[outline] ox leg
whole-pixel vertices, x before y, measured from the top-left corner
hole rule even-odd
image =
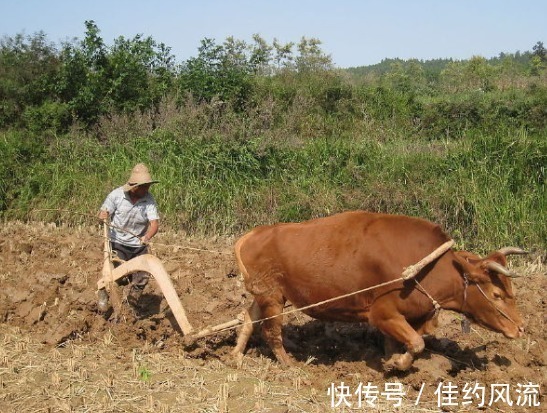
[[[414,327],[417,332],[422,336],[427,335],[431,335],[439,325],[438,314],[432,318],[428,320],[426,320],[423,324],[415,326]]]
[[[408,370],[411,366],[415,356],[424,350],[425,344],[423,339],[408,323],[405,318],[401,317],[382,320],[375,324],[387,337],[387,344],[389,349],[395,347],[390,340],[392,339],[405,345],[407,351],[403,354],[394,354],[385,364],[385,370],[395,369],[403,371]]]
[[[255,324],[252,323],[259,319],[261,315],[260,309],[255,299],[252,304],[244,313],[243,325],[238,335],[237,341],[236,345],[232,351],[231,354],[236,360],[240,368],[243,360],[243,355],[248,342],[254,330]]]
[[[289,366],[293,364],[291,359],[283,347],[282,332],[283,317],[281,315],[283,311],[285,300],[281,292],[277,292],[271,294],[266,297],[257,297],[257,301],[262,311],[262,316],[266,319],[263,323],[262,330],[262,334],[264,338],[269,345],[279,363],[283,366]]]
[[[384,353],[386,358],[389,359],[395,354],[401,355],[401,350],[403,350],[403,345],[399,342],[387,335],[384,335]]]

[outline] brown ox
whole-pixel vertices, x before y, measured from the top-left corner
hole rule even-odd
[[[286,365],[292,362],[282,345],[282,311],[287,300],[297,307],[303,307],[378,285],[400,277],[405,268],[416,263],[450,239],[437,225],[421,219],[402,216],[353,211],[300,223],[290,223],[257,227],[238,240],[235,247],[237,261],[245,280],[246,289],[255,296],[253,303],[245,315],[245,320],[232,354],[241,360],[248,340],[253,330],[252,322],[263,318],[263,335],[280,363]],[[441,308],[462,313],[481,326],[502,333],[511,339],[523,335],[523,322],[517,310],[509,276],[515,275],[506,268],[506,254],[526,252],[516,248],[507,248],[492,253],[483,259],[472,253],[448,251],[427,266],[413,279],[400,281],[303,310],[306,314],[317,319],[334,321],[367,322],[379,329],[386,336],[386,350],[397,342],[406,345],[406,353],[392,356],[385,368],[409,369],[414,357],[424,349],[423,334],[428,333],[436,324],[436,312],[432,299],[438,302]]]

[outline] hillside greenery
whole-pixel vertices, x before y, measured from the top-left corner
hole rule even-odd
[[[286,221],[299,221],[354,208],[419,216],[440,223],[461,247],[483,251],[511,244],[545,252],[547,236],[546,158],[547,154],[547,75],[545,50],[541,41],[525,52],[503,53],[491,60],[477,55],[462,61],[447,59],[428,61],[387,59],[375,66],[343,69],[335,67],[317,39],[303,38],[292,44],[268,43],[257,34],[250,43],[231,38],[219,43],[213,39],[203,39],[194,57],[179,63],[168,47],[140,34],[131,39],[121,37],[106,45],[95,22],[87,21],[83,39],[59,45],[50,43],[44,33],[2,38],[0,45],[0,214],[3,219],[47,220],[72,224],[97,222],[94,217],[107,192],[124,183],[134,163],[147,162],[154,177],[162,182],[151,188],[161,208],[163,226],[192,234],[238,235],[257,225]]]

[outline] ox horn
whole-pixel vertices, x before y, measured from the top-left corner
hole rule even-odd
[[[515,278],[519,277],[519,275],[500,264],[496,262],[490,261],[489,261],[485,267],[489,269],[495,271],[504,275],[508,277]]]
[[[517,255],[528,254],[528,252],[520,248],[516,247],[505,247],[500,249],[496,252],[498,252],[506,256],[508,255],[517,254]]]

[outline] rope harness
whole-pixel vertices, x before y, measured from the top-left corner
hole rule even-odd
[[[498,307],[494,301],[489,297],[487,295],[478,283],[471,283],[475,285],[482,295],[483,295],[490,305],[504,317],[518,327],[518,323],[515,322],[508,314]],[[441,305],[421,286],[417,280],[415,280],[418,287],[432,302],[434,306],[435,316],[439,313],[441,309]],[[463,308],[467,302],[467,290],[470,284],[469,282],[468,275],[465,273],[463,274],[464,282],[463,300],[461,308],[463,313]]]
[[[438,315],[441,309],[441,305],[428,293],[426,289],[422,287],[420,283],[415,279],[414,280],[418,288],[431,300],[434,307],[434,316]]]
[[[477,282],[476,286],[481,293],[489,303],[492,307],[493,307],[503,316],[508,320],[518,327],[519,326],[511,317],[498,307],[494,301],[490,298],[487,295],[483,290]]]
[[[508,314],[498,307],[494,301],[487,295],[478,283],[471,283],[476,286],[479,291],[493,308],[497,311],[504,317],[511,322],[516,326],[519,327],[518,323],[515,322]],[[464,296],[461,308],[462,313],[463,309],[467,301],[467,290],[470,285],[467,272],[463,274],[464,282]]]

